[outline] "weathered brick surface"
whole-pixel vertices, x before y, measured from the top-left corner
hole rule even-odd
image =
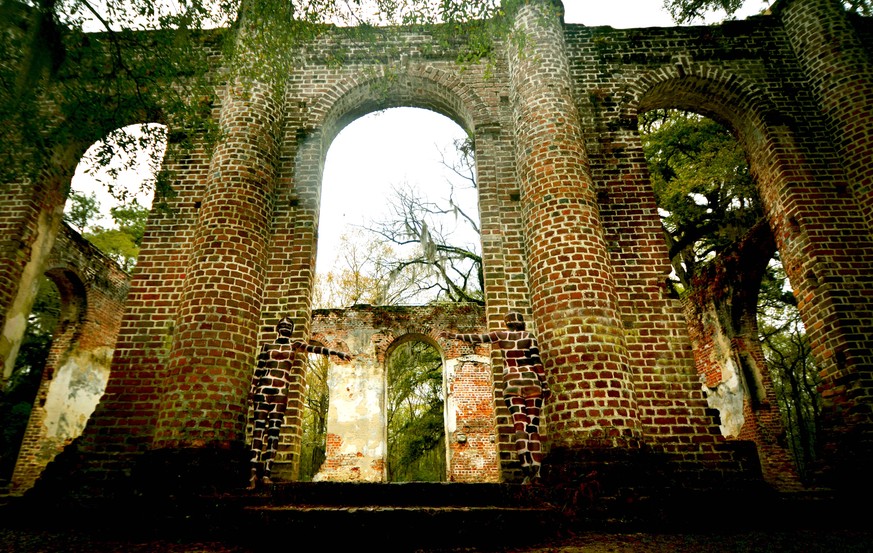
[[[60,295],[60,316],[26,431],[11,483],[12,493],[18,493],[30,488],[46,465],[81,432],[90,410],[95,407],[108,377],[112,352],[118,333],[129,285],[129,276],[107,257],[64,224],[51,251],[45,273],[57,287]],[[84,394],[89,396],[78,409],[57,409],[66,400],[81,401]]]
[[[747,474],[752,471],[741,445],[724,440],[702,393],[682,306],[665,292],[669,264],[637,129],[637,114],[653,108],[689,108],[733,127],[748,154],[775,240],[790,279],[823,376],[825,450],[820,474],[870,480],[862,461],[872,457],[871,284],[871,89],[869,20],[847,19],[834,0],[779,0],[772,15],[713,27],[619,30],[560,24],[554,15],[537,16],[539,1],[519,6],[514,26],[530,35],[528,56],[500,44],[493,62],[460,67],[426,29],[384,33],[367,43],[342,30],[330,31],[303,53],[278,94],[258,89],[252,97],[222,97],[214,112],[227,132],[215,150],[197,149],[171,162],[178,196],[170,201],[175,213],[152,215],[120,334],[107,393],[80,442],[94,474],[118,475],[133,462],[125,457],[160,448],[229,450],[245,441],[245,398],[256,351],[272,322],[289,313],[297,324],[296,340],[311,336],[311,299],[322,167],[331,140],[350,120],[374,110],[403,105],[427,108],[451,117],[475,137],[480,192],[487,328],[495,331],[507,310],[523,312],[539,342],[554,397],[545,419],[559,459],[584,465],[580,450],[592,447],[657,453],[680,468],[668,474]],[[24,269],[13,244],[29,242],[44,197],[22,185],[0,200],[0,213],[15,213],[13,226],[2,226],[1,298],[8,307]],[[512,447],[501,439],[510,431],[502,398],[495,394],[501,466],[507,472]],[[293,468],[301,412],[288,411],[285,455]],[[338,51],[345,53],[342,65],[330,62]],[[500,359],[492,358],[492,370],[500,374]]]
[[[342,386],[329,388],[331,394],[326,458],[315,480],[326,481],[387,481],[385,431],[386,363],[395,347],[410,340],[423,341],[438,349],[443,359],[443,383],[446,395],[445,405],[447,456],[446,480],[450,482],[497,482],[501,479],[494,397],[501,392],[502,382],[498,375],[495,386],[492,373],[490,347],[483,345],[462,345],[439,337],[440,332],[482,332],[484,328],[484,308],[469,304],[446,304],[434,306],[410,307],[383,307],[357,306],[343,310],[317,310],[312,313],[312,339],[331,348],[349,352],[354,356],[353,367],[331,367],[339,372],[355,371],[356,378],[364,378],[368,381],[349,383],[347,377],[329,377],[329,382],[343,382]],[[288,456],[286,474],[296,470],[294,456]],[[506,460],[505,471],[515,470],[517,463]],[[376,396],[377,406],[367,401],[366,395]],[[510,436],[504,436],[504,443],[511,445]],[[354,412],[358,419],[349,419]],[[342,405],[338,414],[336,404]],[[369,405],[369,412],[361,412]]]
[[[630,380],[626,346],[617,309],[616,288],[590,171],[562,31],[557,19],[534,3],[520,9],[516,15],[516,32],[525,34],[533,45],[530,52],[509,47],[511,101],[513,105],[516,140],[516,162],[521,189],[533,313],[553,396],[547,419],[553,445],[566,447],[626,445],[639,439],[640,431],[635,392]]]

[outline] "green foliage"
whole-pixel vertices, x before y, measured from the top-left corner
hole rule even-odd
[[[105,229],[101,227],[96,227],[93,231],[83,235],[86,239],[116,262],[122,269],[129,272],[135,265],[137,257],[139,253],[139,247],[134,241],[131,235],[119,229]]]
[[[445,461],[445,435],[443,410],[444,398],[442,378],[442,360],[438,351],[428,344],[417,340],[400,344],[391,354],[387,363],[388,391],[388,473],[390,481],[444,481],[446,468]]]
[[[676,22],[681,24],[703,19],[706,12],[723,12],[726,18],[731,18],[743,5],[749,2],[745,0],[664,0],[663,3],[665,8]],[[873,2],[869,0],[844,0],[843,5],[848,11],[867,16],[873,15]]]
[[[78,229],[86,239],[116,262],[124,271],[130,271],[135,265],[144,233],[149,210],[134,202],[111,208],[110,213],[115,224],[111,229],[94,225],[94,220],[99,213],[99,205],[94,194],[89,195],[73,192],[70,197],[70,203],[65,215],[65,220]]]
[[[47,277],[41,277],[39,289],[23,340],[10,379],[4,382],[0,402],[0,419],[3,423],[0,432],[0,479],[10,476],[15,464],[18,452],[29,418],[31,408],[41,380],[43,370],[52,342],[52,335],[60,316],[60,297],[56,287]]]
[[[723,11],[727,17],[733,16],[740,7],[744,4],[745,0],[664,0],[664,6],[668,11],[677,23],[688,23],[694,20],[703,18],[707,11]]]
[[[318,471],[325,459],[326,451],[327,421],[329,405],[328,372],[330,360],[328,356],[311,354],[308,358],[308,364],[306,376],[306,395],[304,401],[304,407],[302,427],[302,445],[300,462],[299,477],[300,481],[311,481]]]
[[[648,162],[657,203],[659,207],[670,256],[678,283],[684,290],[689,288],[691,279],[706,262],[723,251],[744,235],[763,215],[756,187],[750,173],[743,149],[727,129],[710,119],[689,112],[654,110],[641,116],[641,131],[645,156]]]
[[[821,399],[817,389],[820,382],[819,369],[811,352],[811,348],[792,292],[788,285],[786,276],[777,256],[771,263],[765,276],[758,302],[758,322],[762,345],[787,434],[787,443],[794,457],[800,477],[805,481],[811,477],[812,465],[817,455],[817,440],[821,409]]]
[[[136,202],[134,196],[143,191],[146,196],[154,196],[158,203],[173,196],[173,192],[161,171],[162,164],[168,139],[166,126],[158,124],[142,124],[123,127],[112,131],[91,146],[80,161],[90,178],[105,188],[110,195],[122,205]],[[139,190],[134,189],[126,184],[130,181],[138,182]]]
[[[96,193],[86,194],[74,191],[70,195],[68,199],[69,203],[64,215],[64,220],[81,233],[84,233],[86,228],[91,225],[94,220],[99,215],[100,205]]]
[[[172,122],[177,129],[207,129],[210,125],[209,113],[202,109],[203,99],[213,96],[205,51],[223,36],[215,31],[206,36],[197,29],[212,16],[197,2],[172,5],[150,1],[118,2],[111,0],[98,13],[89,3],[38,0],[31,3],[3,2],[4,32],[0,41],[0,82],[0,117],[5,123],[0,129],[0,176],[9,180],[42,178],[46,173],[61,176],[68,174],[77,157],[95,141],[124,126],[139,122]],[[112,149],[132,149],[137,142],[158,140],[157,132],[114,142]],[[136,32],[156,28],[174,29],[172,33]],[[100,28],[101,33],[84,32]]]
[[[140,246],[144,235],[146,223],[149,214],[149,210],[135,203],[131,203],[125,205],[114,207],[110,209],[110,213],[119,230],[129,235],[134,245]]]
[[[433,31],[435,48],[458,47],[460,62],[468,63],[489,55],[502,32],[500,1],[444,0],[436,3],[429,0],[349,2],[345,0],[259,0],[251,2],[227,0],[166,3],[153,0],[106,0],[98,6],[77,0],[59,3],[53,0],[6,0],[0,4],[0,19],[5,27],[0,42],[0,120],[0,178],[6,181],[40,178],[47,171],[64,176],[80,152],[109,133],[115,135],[98,157],[98,165],[105,165],[118,150],[129,151],[166,140],[154,127],[139,136],[119,130],[132,123],[163,123],[173,129],[171,155],[180,155],[199,140],[209,145],[220,135],[211,112],[219,79],[244,83],[256,80],[280,87],[301,61],[301,48],[337,25],[350,27],[349,32],[363,39],[391,43],[384,39],[400,25],[442,24]],[[156,188],[157,201],[172,193],[165,177],[148,183]],[[215,71],[214,62],[230,60],[230,72]],[[57,156],[58,145],[70,146],[63,156]],[[162,161],[154,154],[156,167]]]

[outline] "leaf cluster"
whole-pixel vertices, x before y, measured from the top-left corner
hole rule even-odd
[[[671,14],[674,21],[680,24],[684,24],[703,19],[708,12],[723,12],[726,18],[732,18],[741,7],[746,4],[748,0],[663,0],[664,8]],[[873,0],[843,0],[843,5],[847,10],[865,16],[873,16]]]
[[[147,132],[132,139],[117,130],[132,123],[171,122],[178,128],[201,129],[209,126],[208,115],[202,110],[202,99],[213,94],[208,73],[209,43],[221,33],[204,34],[198,29],[211,16],[205,6],[195,1],[174,6],[143,0],[119,2],[113,0],[96,5],[84,0],[61,2],[47,0],[24,3],[8,0],[3,3],[3,12],[17,15],[0,38],[0,49],[6,61],[0,65],[0,115],[5,123],[0,131],[0,160],[5,179],[37,179],[48,170],[63,176],[71,171],[69,164],[94,142],[114,131],[116,138],[97,161],[104,164],[112,156],[110,150],[130,150],[165,139],[160,132]],[[67,157],[57,155],[58,148],[66,148]]]
[[[313,298],[313,305],[316,309],[327,308],[344,308],[358,304],[377,305],[403,305],[414,301],[417,287],[415,283],[422,275],[416,270],[397,272],[392,269],[392,264],[397,255],[389,244],[372,240],[361,231],[357,230],[345,234],[341,237],[339,251],[332,269],[324,274],[316,274]]]
[[[445,479],[445,436],[443,410],[444,400],[442,380],[442,360],[438,351],[428,344],[418,341],[411,341],[399,345],[391,354],[387,362],[388,390],[387,422],[388,426],[388,461],[389,481],[440,481]]]
[[[668,110],[654,110],[641,116],[641,135],[671,260],[678,283],[687,290],[693,277],[709,261],[728,248],[749,231],[763,216],[760,200],[742,148],[730,131],[712,120],[692,113]]]
[[[110,208],[110,214],[114,222],[114,227],[106,228],[93,223],[99,212],[99,203],[94,193],[88,194],[73,192],[70,196],[68,207],[65,213],[65,220],[79,231],[83,237],[115,261],[124,271],[129,271],[135,266],[142,240],[144,236],[146,223],[150,210],[139,205],[135,201]]]

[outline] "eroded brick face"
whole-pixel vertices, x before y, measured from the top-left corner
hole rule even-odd
[[[330,366],[328,375],[329,399],[326,458],[313,481],[388,481],[386,430],[386,399],[389,383],[385,366],[396,346],[408,341],[421,341],[437,349],[443,359],[442,376],[446,446],[446,482],[498,482],[502,476],[498,450],[512,446],[512,436],[498,432],[495,399],[503,392],[503,380],[493,374],[490,348],[482,344],[461,346],[440,336],[442,332],[483,331],[485,324],[483,307],[470,304],[447,304],[438,306],[400,307],[357,306],[348,309],[317,310],[312,315],[312,339],[325,346],[350,352],[355,360],[342,366]],[[518,458],[505,459],[505,470],[517,470]],[[283,459],[288,473],[295,468],[293,456]]]
[[[46,275],[58,289],[60,297],[60,315],[21,447],[10,485],[12,493],[22,493],[31,487],[49,462],[83,432],[86,422],[104,394],[110,372],[110,365],[129,288],[129,276],[73,230],[63,224],[49,254]]]
[[[682,305],[663,286],[670,267],[637,128],[637,114],[657,107],[699,111],[731,126],[747,151],[775,241],[795,293],[823,378],[823,474],[871,481],[856,458],[870,459],[873,435],[871,330],[873,323],[871,216],[871,44],[871,21],[845,16],[836,0],[782,0],[770,16],[705,28],[614,29],[567,25],[542,8],[551,2],[527,2],[514,13],[514,28],[531,38],[524,53],[508,41],[489,63],[457,65],[456,51],[440,46],[426,28],[384,34],[378,41],[359,43],[351,34],[329,33],[313,44],[278,89],[265,86],[243,96],[218,85],[214,114],[226,132],[213,150],[200,146],[167,161],[178,195],[150,220],[118,340],[107,392],[79,443],[95,478],[123,473],[142,453],[158,449],[230,450],[246,441],[246,400],[258,346],[268,343],[273,322],[288,314],[296,322],[295,340],[313,337],[311,301],[322,167],[330,142],[348,120],[372,110],[402,105],[428,108],[457,120],[475,138],[485,277],[485,331],[497,330],[507,311],[521,312],[538,338],[552,397],[545,407],[546,447],[563,459],[594,449],[658,452],[675,465],[674,475],[749,474],[740,452],[723,438],[704,397]],[[44,195],[17,183],[0,200],[0,213],[17,215],[0,221],[0,298],[9,306],[25,268],[15,245],[30,243]],[[292,479],[297,465],[304,370],[296,364],[297,384],[292,384],[277,459]],[[511,423],[499,392],[492,397],[501,478],[513,480]],[[350,54],[341,66],[330,55],[340,47]],[[490,354],[494,374],[503,370],[500,354]]]

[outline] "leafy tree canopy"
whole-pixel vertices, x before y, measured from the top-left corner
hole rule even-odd
[[[95,194],[86,194],[72,191],[64,219],[80,232],[82,236],[115,261],[124,271],[130,271],[134,266],[139,253],[139,248],[144,235],[146,221],[150,210],[134,202],[110,208],[110,214],[115,224],[113,227],[107,228],[93,224],[99,214],[100,206]]]
[[[668,110],[654,110],[641,116],[641,133],[656,198],[662,217],[663,227],[676,277],[683,290],[690,288],[690,281],[702,265],[726,249],[744,235],[763,215],[756,187],[749,170],[744,151],[729,130],[710,119],[692,113]]]
[[[64,218],[67,223],[81,233],[85,232],[86,227],[90,226],[94,220],[98,217],[100,210],[100,205],[96,193],[87,194],[73,191],[68,198],[68,205],[65,211]]]
[[[306,391],[302,423],[302,440],[299,477],[302,481],[310,481],[318,472],[326,456],[327,421],[329,405],[328,372],[331,364],[330,358],[324,355],[310,354],[307,360],[306,383]]]
[[[677,23],[687,23],[703,19],[707,12],[723,12],[727,18],[733,17],[742,6],[752,3],[748,0],[664,0],[664,6]],[[873,0],[844,0],[843,4],[847,10],[866,16],[873,16]]]
[[[34,181],[47,172],[62,176],[69,173],[84,149],[112,132],[115,139],[97,163],[105,163],[114,148],[128,151],[163,140],[163,129],[150,126],[140,137],[119,129],[134,123],[169,123],[174,132],[169,141],[179,150],[190,144],[192,133],[211,142],[218,135],[211,114],[217,78],[253,77],[277,84],[300,62],[297,46],[329,30],[327,23],[355,26],[351,31],[366,39],[368,33],[391,32],[377,25],[442,23],[436,40],[443,44],[463,45],[461,57],[472,60],[487,55],[497,32],[493,24],[501,13],[500,1],[449,0],[434,2],[427,0],[297,0],[187,0],[179,3],[156,0],[73,0],[65,3],[52,0],[4,0],[0,5],[0,19],[7,30],[0,39],[0,117],[5,122],[0,131],[0,176],[8,181],[24,177]],[[166,174],[155,182],[159,196],[168,193]],[[231,60],[230,73],[217,71],[209,64]],[[58,145],[64,145],[63,155],[58,156]],[[336,62],[343,62],[338,48]]]
[[[440,354],[433,346],[419,341],[411,341],[399,345],[391,354],[387,362],[388,390],[388,461],[389,481],[445,481],[445,436],[443,410],[442,361]]]

